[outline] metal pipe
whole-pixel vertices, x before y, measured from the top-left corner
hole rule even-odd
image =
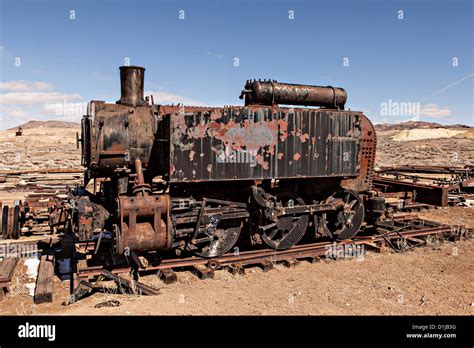
[[[327,86],[327,87],[307,85],[280,83],[276,81],[261,81],[253,80],[246,83],[245,87],[240,96],[241,100],[245,95],[245,105],[267,105],[271,106],[279,104],[293,105],[316,106],[338,109],[344,109],[344,105],[347,100],[347,93],[343,88]]]
[[[136,159],[135,162],[136,181],[135,182],[136,185],[142,185],[145,183],[144,178],[142,166],[142,161],[141,163],[140,159]]]

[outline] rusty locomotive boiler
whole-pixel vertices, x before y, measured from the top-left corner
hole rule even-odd
[[[125,66],[120,68],[121,97],[115,104],[92,100],[82,121],[82,163],[85,167],[84,189],[75,190],[70,232],[80,241],[109,238],[116,254],[158,252],[192,253],[202,257],[213,257],[227,252],[236,246],[245,245],[252,247],[264,246],[279,250],[289,248],[301,241],[324,237],[341,240],[353,237],[366,221],[378,218],[384,212],[384,202],[372,195],[371,189],[376,143],[374,126],[362,112],[344,110],[347,94],[343,88],[285,84],[273,80],[247,81],[241,96],[245,101],[245,106],[205,107],[179,105],[155,105],[152,98],[144,98],[144,68]]]

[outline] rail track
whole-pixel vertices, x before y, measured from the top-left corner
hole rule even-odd
[[[346,258],[347,254],[359,256],[365,252],[365,248],[374,249],[379,252],[383,252],[389,248],[398,251],[403,251],[426,243],[426,237],[431,236],[441,239],[457,239],[470,236],[473,230],[458,226],[446,225],[419,219],[413,214],[407,214],[394,219],[395,225],[389,229],[377,229],[371,232],[363,231],[357,236],[352,239],[339,242],[329,241],[297,245],[285,250],[262,249],[254,250],[248,250],[225,254],[221,256],[210,258],[205,258],[193,256],[189,257],[158,260],[150,260],[146,266],[141,265],[119,264],[109,267],[100,266],[78,267],[77,276],[81,279],[92,279],[101,275],[104,270],[109,271],[114,274],[126,273],[134,271],[138,273],[156,272],[166,284],[176,281],[177,277],[174,271],[191,268],[202,279],[213,277],[214,270],[226,268],[234,274],[245,274],[245,267],[254,266],[259,267],[266,271],[272,269],[275,263],[282,263],[288,266],[295,264],[300,260],[305,260],[313,262],[323,257],[338,258],[338,253],[343,252]],[[77,243],[76,249],[83,252],[88,252],[94,249],[93,244]]]

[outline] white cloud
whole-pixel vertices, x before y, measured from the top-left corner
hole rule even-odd
[[[150,91],[146,92],[145,93],[146,96],[151,95],[153,95],[154,103],[157,104],[176,104],[180,103],[185,105],[196,106],[200,106],[204,105],[203,103],[198,101],[181,96],[166,92]]]
[[[0,90],[6,90],[16,92],[42,91],[46,91],[52,89],[52,84],[45,82],[33,82],[20,80],[17,81],[0,82]]]
[[[225,56],[222,54],[218,54],[211,52],[207,52],[208,55],[211,55],[219,59],[221,59]]]
[[[41,114],[46,116],[65,117],[74,117],[79,118],[87,113],[87,102],[80,102],[76,103],[66,102],[60,103],[54,103],[44,104],[41,110]]]
[[[3,107],[5,108],[1,108],[0,111],[5,117],[3,118],[15,118],[24,119],[28,114],[29,113],[25,110],[21,108],[15,107]]]
[[[48,104],[44,104],[41,109],[41,112],[43,115],[54,116],[52,115],[56,116],[57,112],[57,103],[52,103]]]
[[[80,94],[71,94],[54,91],[41,91],[51,88],[51,84],[44,82],[11,81],[0,84],[0,88],[10,92],[0,94],[0,118],[1,128],[6,128],[13,127],[19,124],[32,119],[41,120],[50,120],[79,121],[86,112],[87,108],[87,103]],[[144,95],[153,95],[155,104],[176,104],[181,103],[187,105],[203,106],[202,102],[178,95],[161,91],[148,91]]]
[[[60,103],[66,101],[78,100],[82,99],[82,96],[78,94],[69,94],[57,92],[16,92],[14,93],[8,93],[0,94],[0,105],[26,105],[37,104],[56,103]]]
[[[21,108],[15,107],[0,107],[0,130],[9,128],[15,126],[24,122],[30,119],[29,112]]]
[[[423,116],[437,118],[446,118],[452,114],[451,110],[449,108],[445,107],[440,107],[436,104],[426,104],[421,106],[420,114]]]
[[[20,80],[16,81],[0,82],[0,89],[8,92],[0,94],[0,118],[2,128],[9,128],[32,119],[43,120],[57,119],[78,121],[83,114],[86,103],[83,102],[83,97],[79,94],[73,94],[51,91],[52,84],[47,82],[33,82]]]

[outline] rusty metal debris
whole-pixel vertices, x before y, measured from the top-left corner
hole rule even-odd
[[[383,167],[378,170],[377,174],[374,178],[374,187],[381,192],[383,196],[392,201],[393,205],[401,208],[414,203],[422,203],[435,206],[445,206],[462,202],[462,194],[470,194],[474,193],[474,168],[469,166],[459,167],[419,166],[399,166],[397,167]]]

